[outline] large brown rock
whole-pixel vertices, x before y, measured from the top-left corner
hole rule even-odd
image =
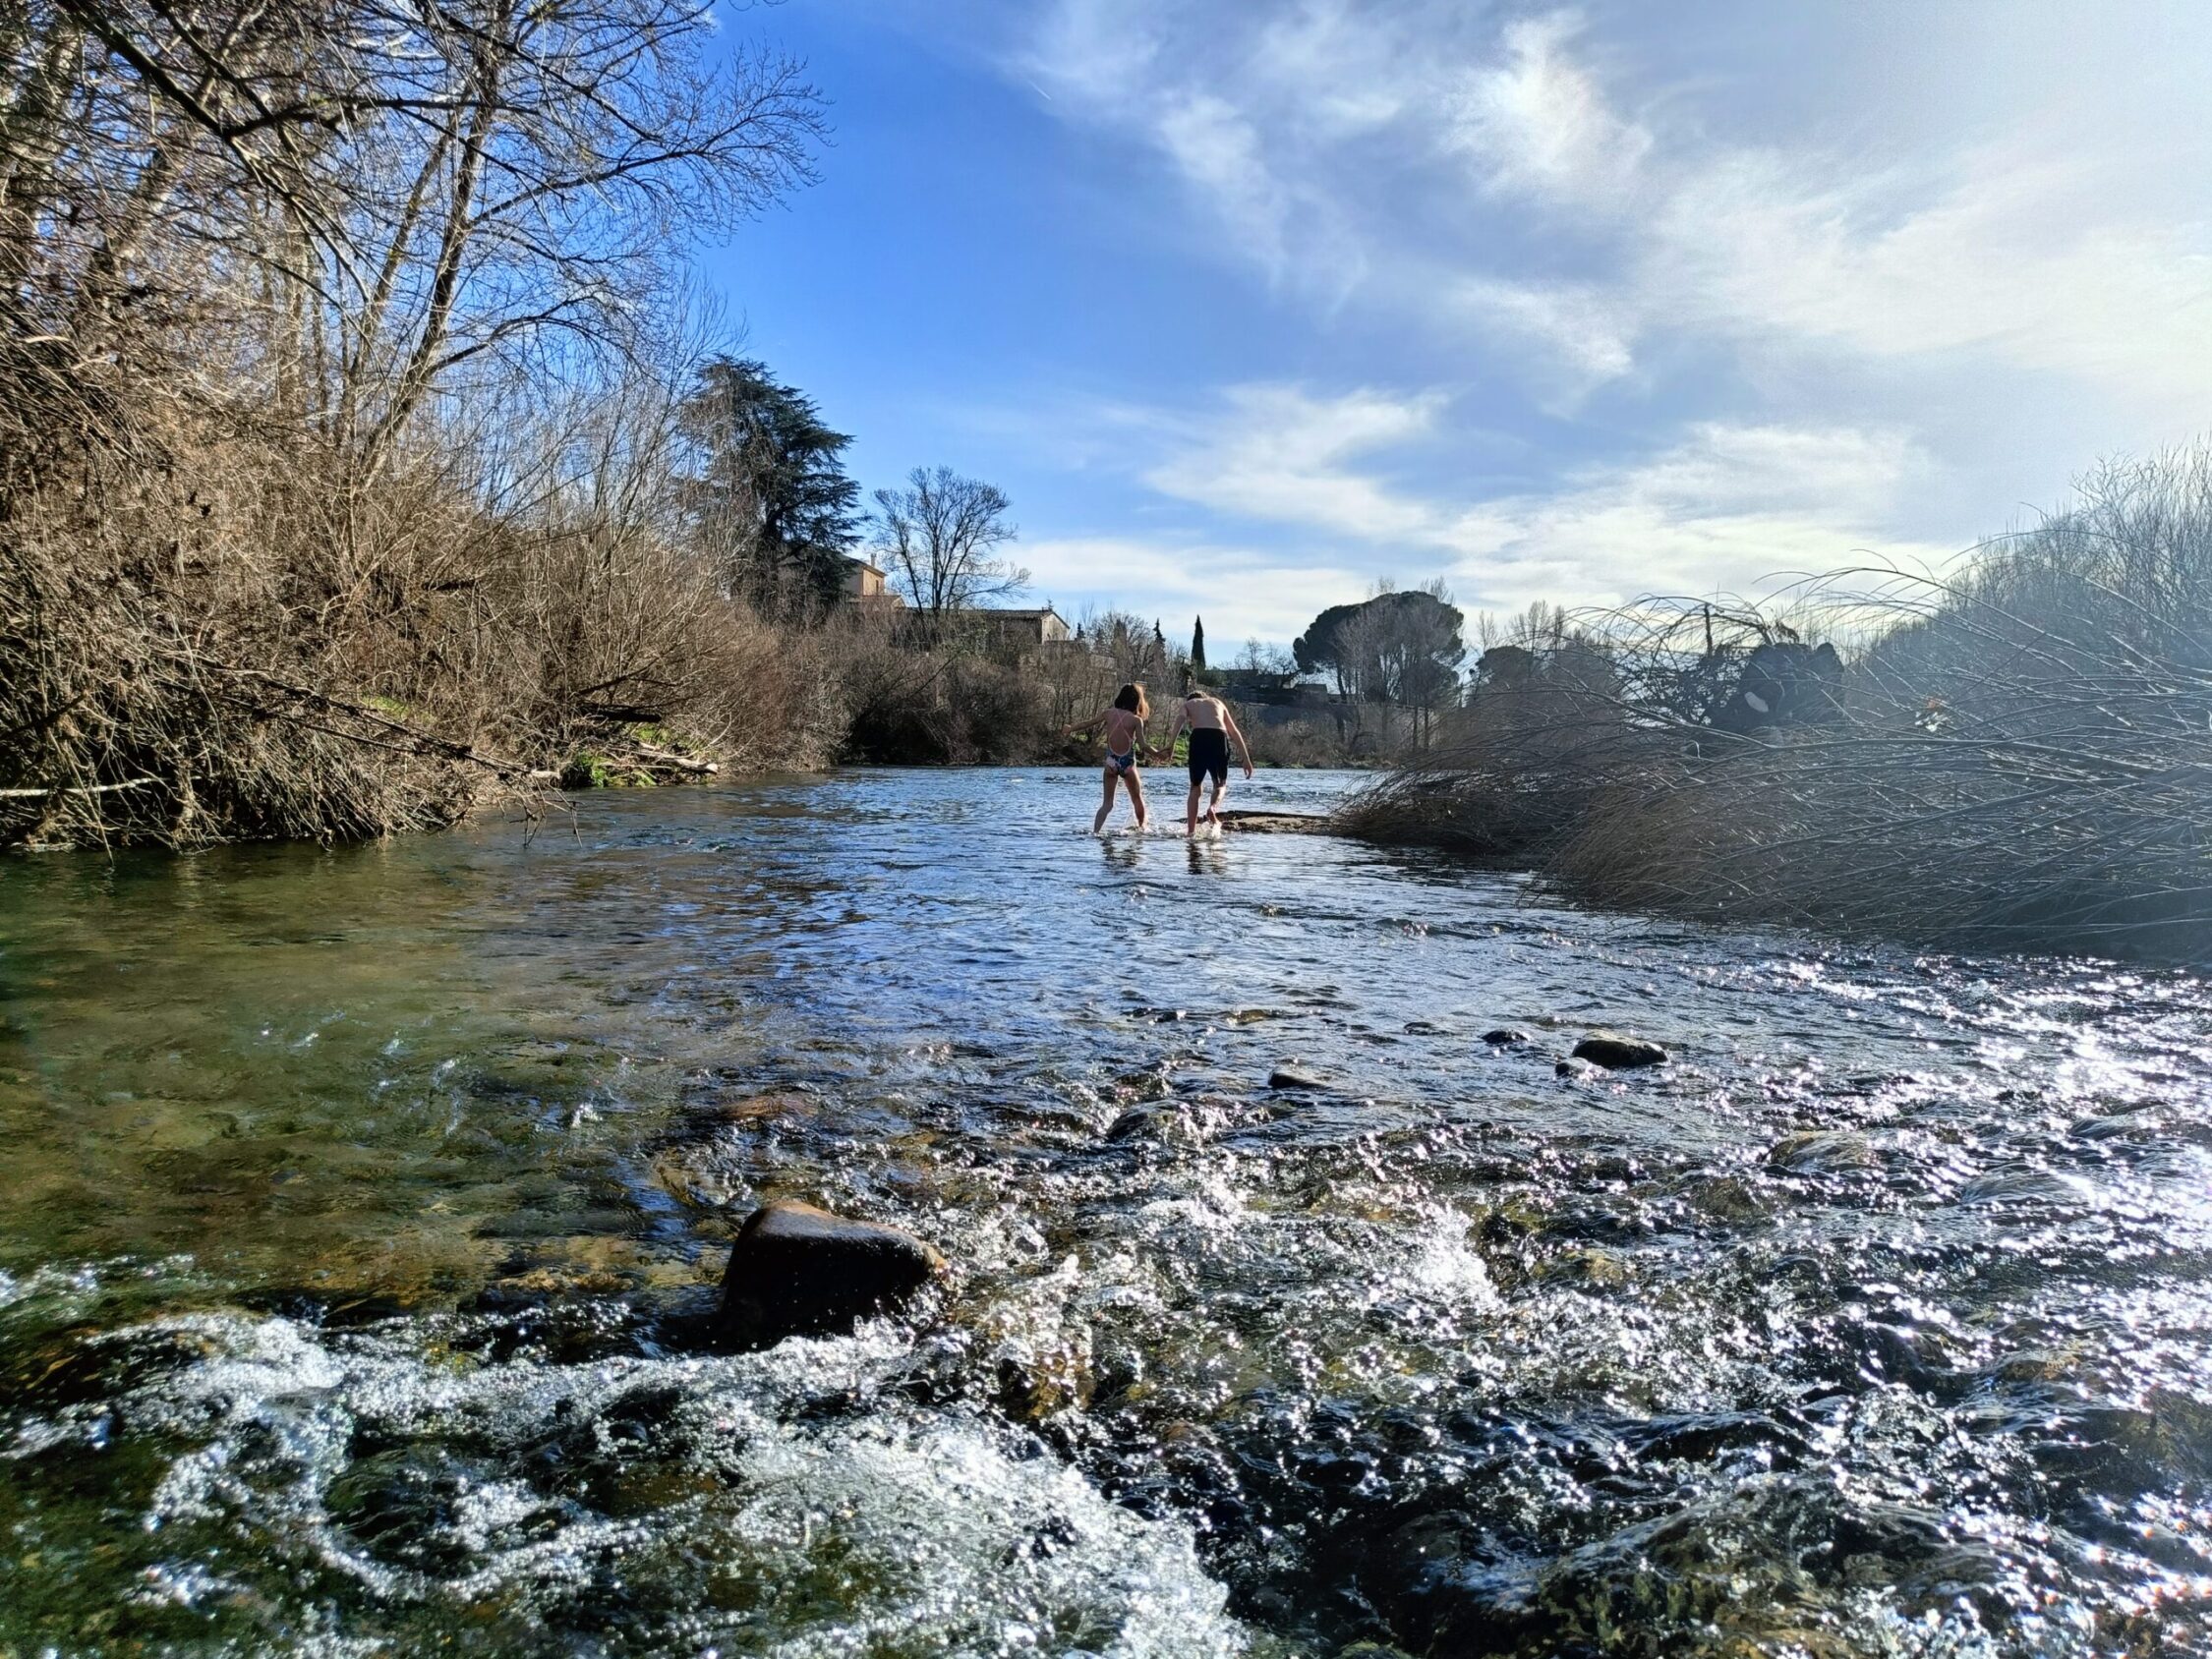
[[[721,1325],[727,1337],[762,1346],[789,1335],[847,1334],[858,1319],[898,1307],[948,1268],[944,1257],[925,1241],[899,1228],[839,1216],[799,1201],[780,1200],[762,1207],[746,1220],[734,1242],[723,1285]]]

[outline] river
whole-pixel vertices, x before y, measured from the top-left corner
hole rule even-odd
[[[180,858],[49,856],[0,866],[0,1653],[1248,1654],[1803,1655],[2153,1654],[2204,1645],[2212,1582],[2212,995],[2201,977],[2076,960],[1952,960],[1548,908],[1515,881],[1310,834],[1087,836],[1090,772],[906,772],[576,798],[568,815],[336,851],[251,846]],[[782,1194],[904,1225],[941,1245],[957,1269],[940,1305],[841,1338],[719,1353],[696,1337],[737,1219]],[[1595,1027],[1632,1029],[1675,1052],[1657,1071],[1559,1077],[1553,1060]],[[1274,772],[1232,803],[1320,812],[1356,777]],[[1271,1093],[1270,1068],[1293,1061],[1328,1087]]]

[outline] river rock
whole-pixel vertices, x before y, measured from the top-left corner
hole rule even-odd
[[[2063,1381],[2078,1370],[2078,1355],[2065,1350],[2053,1348],[2033,1348],[2017,1350],[2002,1355],[1983,1369],[1983,1376],[2002,1383],[2045,1384]]]
[[[1494,1047],[1506,1047],[1526,1045],[1532,1040],[1528,1032],[1515,1028],[1500,1027],[1484,1032],[1481,1039],[1484,1044]]]
[[[1105,1137],[1109,1142],[1123,1142],[1142,1134],[1153,1126],[1158,1115],[1156,1109],[1145,1107],[1135,1107],[1120,1114],[1106,1130]]]
[[[900,1228],[836,1215],[800,1201],[779,1200],[754,1211],[737,1233],[723,1284],[721,1325],[727,1336],[764,1346],[790,1335],[821,1335],[849,1332],[858,1319],[896,1307],[948,1269],[945,1259],[934,1247]]]
[[[1617,1288],[1627,1284],[1629,1276],[1626,1264],[1619,1255],[1596,1246],[1568,1250],[1543,1261],[1538,1268],[1539,1277],[1546,1282],[1595,1289]]]
[[[1670,1057],[1664,1048],[1646,1040],[1609,1032],[1593,1033],[1578,1043],[1573,1050],[1574,1057],[1610,1069],[1637,1068],[1666,1063]]]
[[[1297,814],[1227,808],[1216,815],[1223,830],[1283,833],[1327,833],[1331,827],[1331,819],[1321,815]]]
[[[1320,1079],[1302,1069],[1292,1066],[1279,1066],[1272,1070],[1268,1079],[1268,1087],[1272,1089],[1295,1090],[1323,1090],[1327,1085]]]
[[[1875,1167],[1879,1161],[1870,1142],[1862,1135],[1848,1130],[1801,1131],[1784,1136],[1769,1150],[1767,1162],[1773,1167],[1802,1173],[1824,1173]]]

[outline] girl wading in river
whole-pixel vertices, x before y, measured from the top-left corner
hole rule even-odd
[[[1104,796],[1093,823],[1093,833],[1101,831],[1114,807],[1117,782],[1127,786],[1139,831],[1147,828],[1148,816],[1137,767],[1149,710],[1144,688],[1132,682],[1122,687],[1113,704],[1091,719],[1065,729],[1067,737],[1100,727],[1106,746],[1103,776]]]
[[[1229,738],[1234,737],[1241,759],[1244,776],[1250,780],[1254,774],[1248,744],[1224,702],[1190,684],[1186,688],[1175,733],[1170,733],[1169,744],[1187,727],[1191,733],[1188,752],[1190,784],[1186,809],[1187,834],[1195,834],[1200,818],[1199,800],[1202,781],[1210,775],[1213,787],[1203,818],[1208,825],[1219,826],[1219,809],[1226,790]]]

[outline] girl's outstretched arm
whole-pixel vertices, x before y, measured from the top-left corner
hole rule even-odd
[[[1171,756],[1176,739],[1180,736],[1188,719],[1188,704],[1179,704],[1177,718],[1164,743],[1152,750],[1152,758],[1157,761]]]
[[[1062,733],[1063,737],[1073,737],[1080,733],[1086,733],[1098,726],[1104,720],[1107,711],[1102,710],[1087,719],[1064,728]]]

